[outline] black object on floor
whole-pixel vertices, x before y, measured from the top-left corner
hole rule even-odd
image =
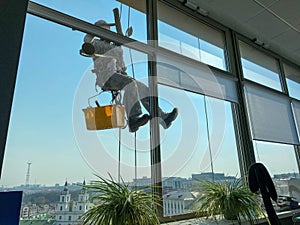
[[[0,224],[3,225],[18,225],[19,223],[20,214],[22,198],[22,191],[12,191],[10,192],[0,192]]]
[[[273,182],[265,166],[261,163],[255,163],[250,166],[249,171],[249,186],[250,190],[254,193],[258,192],[260,190],[263,200],[268,216],[269,220],[272,225],[281,225],[281,224],[275,211],[272,204],[271,199],[275,201],[277,201],[278,196]]]

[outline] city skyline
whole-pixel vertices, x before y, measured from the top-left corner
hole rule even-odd
[[[83,180],[78,180],[68,181],[68,179],[65,180],[61,182],[56,182],[53,184],[31,183],[27,186],[25,182],[22,184],[17,185],[13,186],[9,186],[4,184],[0,185],[0,188],[4,189],[7,188],[9,189],[20,188],[28,189],[33,188],[41,188],[54,187],[60,189],[61,189],[65,186],[66,182],[68,186],[76,187],[79,189],[83,187],[81,186],[84,182],[89,183],[97,179],[96,175],[95,177],[90,180],[86,180],[86,178],[81,179]],[[202,173],[194,173],[187,177],[173,176],[175,177],[164,177],[162,178],[163,182],[170,180],[176,179],[180,179],[188,181],[191,181],[199,175],[201,175],[207,178],[210,177],[212,178],[212,173],[210,172],[206,172]],[[274,174],[271,179],[278,179],[276,180],[285,179],[296,178],[300,178],[300,174],[295,172],[290,172],[288,173]],[[151,181],[151,177],[141,175],[140,177],[134,178],[131,180],[124,180],[125,183],[132,183],[133,185],[138,181],[147,180]],[[218,175],[219,178],[215,180],[219,180],[220,176],[224,176],[225,179],[234,179],[234,178],[238,179],[239,177],[234,176],[230,175],[227,175],[221,172],[219,172],[214,174]]]

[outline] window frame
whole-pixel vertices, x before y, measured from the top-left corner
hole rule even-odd
[[[245,93],[243,89],[245,82],[250,83],[257,86],[261,86],[261,87],[271,91],[280,93],[287,96],[292,103],[293,98],[298,102],[300,99],[296,99],[292,97],[289,94],[283,63],[297,68],[300,70],[300,65],[297,64],[280,55],[275,52],[260,45],[254,43],[253,38],[252,40],[245,36],[237,32],[233,31],[233,48],[235,48],[235,54],[234,54],[237,66],[237,70],[241,87],[242,88],[241,93],[242,97],[241,104],[242,107],[245,111],[243,115],[246,120],[246,125],[242,126],[242,129],[247,129],[250,136],[250,138],[247,142],[247,144],[250,144],[251,152],[252,156],[247,159],[253,158],[249,161],[255,162],[254,143],[251,137],[251,128],[248,119],[246,102],[245,101]],[[273,57],[278,62],[279,70],[279,79],[281,86],[282,90],[280,91],[264,85],[245,78],[243,74],[243,70],[241,61],[241,57],[240,48],[238,42],[242,41],[269,56]],[[296,160],[298,165],[298,169],[300,172],[300,145],[294,145]]]

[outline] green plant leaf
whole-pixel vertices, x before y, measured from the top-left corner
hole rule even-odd
[[[155,225],[160,224],[155,210],[158,205],[157,204],[158,196],[153,195],[152,193],[148,193],[140,189],[131,190],[128,185],[123,181],[120,183],[116,182],[110,175],[110,179],[105,179],[96,175],[98,179],[84,186],[88,190],[91,192],[90,201],[94,203],[95,205],[82,215],[83,225],[135,225]]]
[[[249,188],[244,185],[241,179],[236,179],[232,182],[224,181],[205,181],[197,180],[198,182],[197,187],[202,195],[196,200],[192,206],[196,211],[196,215],[201,216],[211,217],[216,219],[216,215],[221,215],[226,219],[233,220],[237,220],[240,225],[242,217],[243,218],[253,224],[257,221],[258,218],[265,215],[263,208],[262,208],[260,199],[258,195],[251,192]]]

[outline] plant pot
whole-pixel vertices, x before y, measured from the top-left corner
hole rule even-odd
[[[227,220],[237,220],[238,219],[237,215],[235,215],[228,211],[229,212],[224,212],[224,218]]]

